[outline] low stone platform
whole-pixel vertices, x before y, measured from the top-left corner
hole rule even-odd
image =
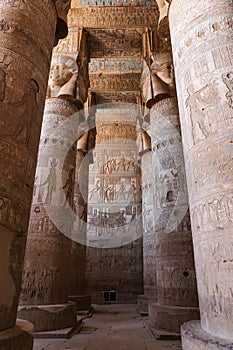
[[[79,320],[77,320],[76,326],[63,329],[53,330],[55,331],[41,332],[34,332],[33,335],[34,339],[69,339],[80,332],[84,325],[84,324],[81,319]]]
[[[33,323],[35,332],[52,331],[67,328],[73,328],[76,324],[77,320],[76,313],[76,304],[73,302],[69,302],[65,304],[47,305],[30,305],[20,306],[18,309],[18,316],[29,321]]]
[[[182,350],[191,350],[189,349],[196,350],[233,350],[233,341],[216,337],[202,329],[200,321],[195,320],[186,323],[181,327],[182,345]]]
[[[137,298],[137,309],[140,315],[143,316],[148,316],[148,304],[154,302],[156,302],[156,298],[151,297],[144,295],[139,295]]]
[[[68,299],[69,301],[74,302],[76,303],[77,311],[89,311],[91,309],[91,305],[92,301],[91,295],[71,295],[73,296],[69,296]]]
[[[195,307],[188,307],[165,305],[161,305],[158,303],[150,303],[148,307],[149,313],[148,323],[150,328],[155,335],[157,334],[156,339],[175,339],[180,338],[180,329],[181,325],[190,320],[199,319],[199,309]]]
[[[18,319],[17,318],[16,324],[15,326],[9,329],[0,332],[0,349],[3,350],[32,350],[33,346],[33,324],[30,322],[24,320]]]

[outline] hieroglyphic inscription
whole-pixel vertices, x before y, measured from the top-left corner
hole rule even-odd
[[[69,24],[69,28],[79,27],[82,26],[86,28],[90,27],[92,28],[117,27],[122,28],[122,24],[124,24],[124,27],[133,27],[156,26],[158,21],[159,13],[157,6],[143,6],[139,7],[90,7],[74,8],[70,10],[68,22]]]
[[[99,90],[104,90],[129,91],[137,91],[139,86],[140,78],[140,74],[136,73],[114,74],[103,74],[99,73],[101,74],[90,74],[90,88],[92,91]]]
[[[140,30],[136,29],[126,29],[89,29],[88,31],[90,34],[90,49],[91,57],[129,56],[136,56],[140,57],[141,51],[141,35]]]

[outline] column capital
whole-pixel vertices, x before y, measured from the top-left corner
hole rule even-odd
[[[154,56],[154,60],[150,67],[145,67],[145,68],[142,74],[141,83],[142,96],[147,108],[151,108],[154,104],[163,99],[166,98],[175,96],[175,84],[174,73],[173,69],[172,56],[170,52],[161,53]]]

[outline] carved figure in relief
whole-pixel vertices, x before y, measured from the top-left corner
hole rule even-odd
[[[124,199],[125,199],[125,193],[126,191],[125,182],[121,181],[119,189],[117,192],[117,199],[121,198]]]
[[[192,134],[193,142],[195,145],[197,141],[202,139],[208,137],[210,132],[207,128],[206,113],[206,106],[211,107],[209,106],[215,105],[217,92],[212,83],[211,85],[207,85],[199,90],[194,92],[194,87],[190,86],[187,90],[189,95],[185,103],[186,107],[190,109],[190,116],[192,128]]]
[[[103,193],[103,198],[104,202],[110,202],[114,200],[115,196],[115,191],[114,186],[113,184],[109,184],[108,186],[104,188]]]
[[[63,206],[65,206],[67,202],[72,209],[74,206],[74,187],[75,173],[74,168],[70,168],[69,171],[67,180],[65,184],[62,188],[63,190],[66,189],[66,200],[64,202]]]
[[[130,187],[128,191],[127,200],[129,200],[135,202],[137,201],[137,188],[134,181],[132,181]]]
[[[50,161],[50,166],[49,173],[46,179],[40,186],[43,186],[47,184],[47,192],[45,200],[45,204],[51,204],[53,194],[56,190],[57,178],[56,171],[56,167],[58,163],[59,162],[55,159],[52,159],[51,163]]]
[[[224,82],[227,87],[229,91],[226,93],[226,97],[228,102],[228,104],[232,109],[233,107],[233,72],[229,72],[227,73],[222,75],[223,82]]]
[[[30,140],[31,128],[32,120],[36,119],[37,109],[37,95],[39,91],[39,86],[37,82],[33,79],[31,79],[27,94],[26,92],[20,101],[11,104],[12,107],[19,109],[20,113],[20,116],[16,118],[16,120],[17,124],[15,128],[14,137],[20,142],[26,145],[28,145]]]
[[[89,201],[90,200],[91,200],[94,194],[99,192],[101,188],[100,185],[100,180],[97,180],[95,185],[91,190],[89,193],[90,193]]]
[[[5,97],[6,81],[6,71],[8,67],[11,63],[12,62],[12,58],[7,56],[8,55],[4,55],[4,57],[0,59],[0,101],[3,101]]]

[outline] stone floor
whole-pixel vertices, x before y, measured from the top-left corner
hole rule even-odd
[[[81,332],[68,340],[42,339],[35,339],[33,350],[63,350],[67,349],[74,350],[167,350],[181,350],[181,345],[179,341],[157,341],[153,337],[151,333],[144,324],[145,318],[140,317],[136,310],[136,305],[107,305],[101,306],[94,305],[94,313],[92,318],[88,318],[84,320],[85,324]]]

